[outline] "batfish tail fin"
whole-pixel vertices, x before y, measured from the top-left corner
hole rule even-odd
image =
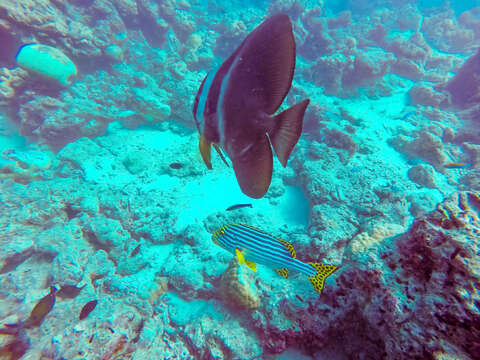
[[[274,125],[272,129],[268,134],[276,154],[282,165],[286,167],[288,159],[302,132],[303,121],[303,117],[310,100],[307,99],[291,107],[274,117]]]
[[[308,264],[315,268],[317,273],[313,276],[309,276],[308,278],[318,293],[321,293],[324,286],[325,279],[329,276],[338,268],[337,266],[318,263],[310,262]]]

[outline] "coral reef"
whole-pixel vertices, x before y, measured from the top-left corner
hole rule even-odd
[[[24,83],[28,75],[25,70],[20,68],[16,68],[11,70],[5,67],[0,69],[0,104],[6,100],[11,99],[15,96],[16,89],[21,87]]]
[[[398,151],[402,153],[409,158],[413,159],[418,158],[422,159],[434,166],[437,171],[443,171],[443,164],[447,163],[447,158],[443,150],[443,144],[440,138],[439,138],[433,134],[426,131],[413,132],[413,138],[411,139],[403,135],[399,135],[388,142]]]
[[[351,359],[473,359],[479,356],[479,330],[480,149],[478,71],[480,36],[480,8],[465,1],[339,0],[291,0],[214,2],[179,0],[20,1],[6,0],[0,3],[0,330],[0,356],[45,359],[164,359]],[[276,160],[270,190],[262,200],[244,198],[229,168],[212,152],[213,171],[207,170],[201,160],[191,108],[199,86],[212,65],[226,58],[261,20],[280,11],[290,16],[296,43],[296,69],[285,107],[310,97],[301,137],[285,169]],[[305,275],[291,271],[288,280],[260,264],[255,274],[212,243],[211,233],[226,223],[248,223],[291,242],[300,260],[339,264],[339,270],[327,279],[323,293],[318,297]],[[34,73],[35,63],[16,62],[27,44],[41,44],[64,54],[76,67],[59,81]],[[37,326],[26,328],[31,310],[55,287],[56,303]],[[82,308],[96,302],[95,308],[80,321]],[[236,204],[251,205],[227,212]]]
[[[453,104],[460,107],[469,107],[480,102],[480,93],[478,89],[480,81],[480,70],[478,70],[480,62],[480,50],[478,50],[476,54],[468,59],[465,63],[459,70],[455,76],[450,80],[446,86],[446,90],[451,94]]]
[[[418,165],[411,168],[408,172],[408,177],[414,182],[422,186],[433,189],[437,188],[436,184],[435,179],[434,169],[430,166],[426,165]]]
[[[418,84],[419,85],[415,85],[410,89],[408,94],[412,103],[427,106],[438,107],[442,102],[446,100],[445,95],[434,90],[432,87]]]
[[[77,74],[77,69],[74,63],[62,52],[56,48],[40,44],[28,44],[22,46],[19,50],[16,57],[17,63],[20,67],[26,70],[58,83],[59,85],[64,86],[70,85]]]
[[[408,231],[401,235],[388,239],[397,230],[376,230],[372,236],[377,239],[386,236],[382,241],[376,240],[365,242],[366,237],[360,234],[352,244],[352,249],[369,249],[360,257],[352,250],[352,263],[346,260],[334,287],[326,290],[325,297],[306,304],[285,300],[281,305],[283,316],[296,323],[286,328],[279,319],[258,318],[254,326],[265,335],[270,352],[282,352],[291,342],[317,357],[332,351],[342,357],[391,358],[405,359],[429,354],[454,358],[474,358],[478,352],[478,324],[480,313],[475,305],[478,300],[478,258],[475,254],[478,243],[480,199],[476,193],[466,192],[453,195],[440,204],[436,210],[415,221]],[[428,342],[431,337],[445,339],[441,342]],[[335,334],[343,334],[340,338]]]

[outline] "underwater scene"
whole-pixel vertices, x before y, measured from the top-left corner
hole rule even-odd
[[[0,360],[255,359],[278,360],[418,359],[453,360],[480,359],[480,0],[0,0]]]

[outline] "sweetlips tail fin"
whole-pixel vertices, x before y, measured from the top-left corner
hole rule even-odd
[[[319,293],[321,293],[324,286],[325,279],[329,276],[338,268],[337,266],[318,263],[313,262],[309,262],[308,264],[315,268],[317,272],[314,276],[309,276],[308,278],[314,287],[315,291]]]
[[[278,158],[283,166],[286,167],[288,159],[302,132],[304,114],[310,100],[307,99],[291,107],[274,117],[274,125],[271,131],[268,132],[269,137]]]

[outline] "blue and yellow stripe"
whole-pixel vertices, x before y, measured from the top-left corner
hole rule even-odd
[[[275,269],[276,272],[285,277],[288,277],[288,269],[299,271],[307,276],[314,286],[316,291],[320,292],[323,288],[324,280],[338,268],[334,265],[330,265],[317,263],[306,263],[297,259],[293,246],[288,242],[284,240],[273,236],[261,230],[248,225],[240,224],[230,224],[222,227],[213,234],[212,238],[215,243],[238,257],[240,264],[244,262],[255,271],[257,263],[265,265]]]

